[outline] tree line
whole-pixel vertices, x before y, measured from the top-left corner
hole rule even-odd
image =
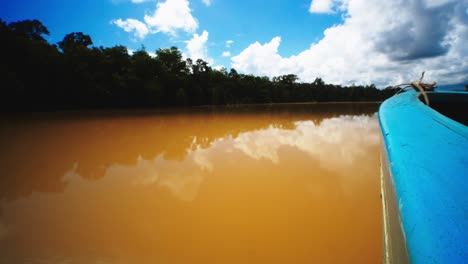
[[[374,85],[345,87],[338,85],[326,84],[320,77],[311,83],[298,82],[298,76],[291,74],[284,75],[272,78],[241,74],[234,69],[214,69],[204,60],[184,59],[179,49],[175,47],[158,49],[153,57],[148,54],[144,47],[130,55],[125,46],[103,47],[95,47],[90,36],[80,32],[69,33],[57,44],[51,44],[43,37],[50,34],[47,28],[38,20],[29,20],[7,23],[0,19],[0,47],[2,51],[2,58],[0,62],[0,106],[3,111],[24,111],[93,108],[111,108],[168,106],[221,105],[237,104],[344,101],[380,101],[394,94],[394,90],[390,89],[379,90]]]

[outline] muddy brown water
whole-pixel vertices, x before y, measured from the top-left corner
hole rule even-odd
[[[382,219],[380,195],[379,130],[376,104],[343,104],[286,105],[202,108],[157,111],[151,110],[129,111],[26,114],[0,117],[0,263],[249,263],[382,263]]]

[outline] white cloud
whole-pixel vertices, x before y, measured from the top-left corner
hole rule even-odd
[[[153,15],[145,15],[144,20],[149,27],[154,28],[156,32],[161,32],[170,34],[175,35],[177,30],[182,30],[186,32],[194,32],[198,27],[198,23],[191,13],[188,0],[166,0],[165,2],[159,3],[158,2],[157,7]]]
[[[225,67],[222,65],[216,65],[212,67],[214,69],[218,71],[226,71],[226,67]]]
[[[150,1],[151,0],[131,0],[132,3],[138,4]]]
[[[211,0],[202,0],[203,4],[205,4],[207,6],[211,6],[212,2]]]
[[[468,0],[457,1],[443,1],[430,0],[431,6],[420,0],[398,1],[363,0],[338,0],[331,9],[344,10],[344,23],[325,29],[323,38],[298,54],[288,57],[281,56],[277,51],[281,41],[281,37],[274,37],[270,42],[262,44],[254,42],[239,54],[231,58],[233,67],[242,72],[271,76],[292,73],[298,75],[302,81],[312,81],[317,77],[321,77],[327,82],[339,84],[363,84],[374,83],[381,86],[410,81],[416,79],[422,71],[426,71],[426,81],[434,80],[441,84],[459,83],[468,81],[468,18],[466,14]]]
[[[160,32],[172,35],[176,35],[177,30],[182,30],[189,33],[193,33],[198,27],[198,22],[192,15],[188,0],[166,0],[165,2],[157,3],[156,9],[152,15],[144,15],[144,22],[131,18],[125,20],[119,19],[111,21],[114,25],[115,24],[127,32],[133,32],[136,37],[143,39],[146,35],[150,33],[154,34]],[[145,2],[148,0],[132,0],[133,3],[140,3]]]
[[[269,43],[261,44],[258,42],[253,43],[239,54],[239,55],[232,57],[232,66],[238,70],[250,73],[254,73],[260,75],[274,76],[279,75],[291,68],[284,66],[291,60],[287,58],[282,58],[278,53],[278,48],[281,41],[281,37],[274,37]]]
[[[227,40],[226,43],[226,47],[228,48],[232,47],[230,46],[235,42],[232,40]]]
[[[333,0],[312,0],[309,10],[310,13],[333,13],[334,11],[333,9],[334,5]]]
[[[453,2],[457,0],[423,0],[423,1],[426,5],[428,7],[435,7],[440,6],[446,4],[450,2]]]
[[[125,20],[119,19],[112,21],[112,23],[123,29],[125,31],[130,33],[133,32],[134,36],[138,38],[143,39],[150,31],[146,25],[140,21],[135,19],[130,19]]]
[[[208,31],[204,30],[201,35],[197,34],[193,34],[193,38],[187,41],[186,42],[186,51],[184,55],[184,57],[190,58],[194,61],[198,60],[196,59],[201,59],[211,64],[213,63],[213,59],[209,57],[208,52],[208,48],[207,50],[206,43],[207,43],[209,34]]]
[[[127,48],[127,51],[130,56],[132,56],[135,52],[135,50]],[[154,52],[147,52],[147,53],[150,57],[154,58],[156,57],[156,53]]]
[[[231,52],[229,51],[225,51],[222,53],[222,57],[230,57],[231,56]]]

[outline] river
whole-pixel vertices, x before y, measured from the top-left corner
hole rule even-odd
[[[25,114],[0,117],[0,263],[211,263],[382,263],[382,219],[380,193],[379,130],[377,115],[378,104],[343,104],[311,104],[215,107],[163,110],[105,111]]]

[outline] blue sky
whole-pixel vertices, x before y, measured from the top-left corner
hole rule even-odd
[[[216,65],[230,66],[229,58],[221,56],[223,52],[228,51],[232,54],[238,53],[252,42],[256,41],[265,42],[270,41],[273,36],[281,35],[289,41],[279,49],[282,54],[289,56],[307,48],[312,42],[320,39],[323,35],[323,31],[328,27],[341,21],[341,15],[312,15],[308,12],[310,1],[239,1],[231,1],[211,0],[209,7],[201,0],[197,0],[189,2],[191,13],[198,23],[198,29],[193,32],[178,31],[176,36],[162,33],[149,34],[142,38],[135,37],[110,22],[120,18],[124,20],[128,18],[143,20],[144,15],[151,15],[155,10],[157,1],[147,1],[136,4],[130,0],[72,1],[43,0],[39,1],[21,0],[5,2],[6,8],[2,8],[0,17],[8,22],[24,19],[37,18],[46,25],[51,33],[49,41],[55,43],[61,40],[65,34],[80,31],[91,36],[96,46],[105,46],[124,45],[131,49],[135,50],[144,45],[148,52],[153,52],[157,49],[174,45],[183,50],[186,41],[192,38],[193,33],[202,34],[203,30],[209,31],[209,40],[207,44],[210,56]],[[227,48],[225,42],[229,40],[235,41]]]
[[[468,76],[468,0],[301,0],[294,1],[280,0],[267,1],[263,0],[238,1],[216,0],[87,0],[75,1],[35,0],[2,1],[0,12],[0,18],[8,22],[26,19],[39,19],[46,25],[51,33],[49,41],[56,44],[68,33],[79,31],[91,35],[95,46],[125,45],[131,50],[139,49],[143,44],[150,53],[161,47],[178,46],[187,57],[204,59],[214,66],[234,67],[241,72],[269,76],[291,73],[297,74],[304,82],[321,76],[327,82],[344,84],[357,83],[375,83],[381,86],[415,79],[425,69],[429,78],[443,84],[468,82]]]

